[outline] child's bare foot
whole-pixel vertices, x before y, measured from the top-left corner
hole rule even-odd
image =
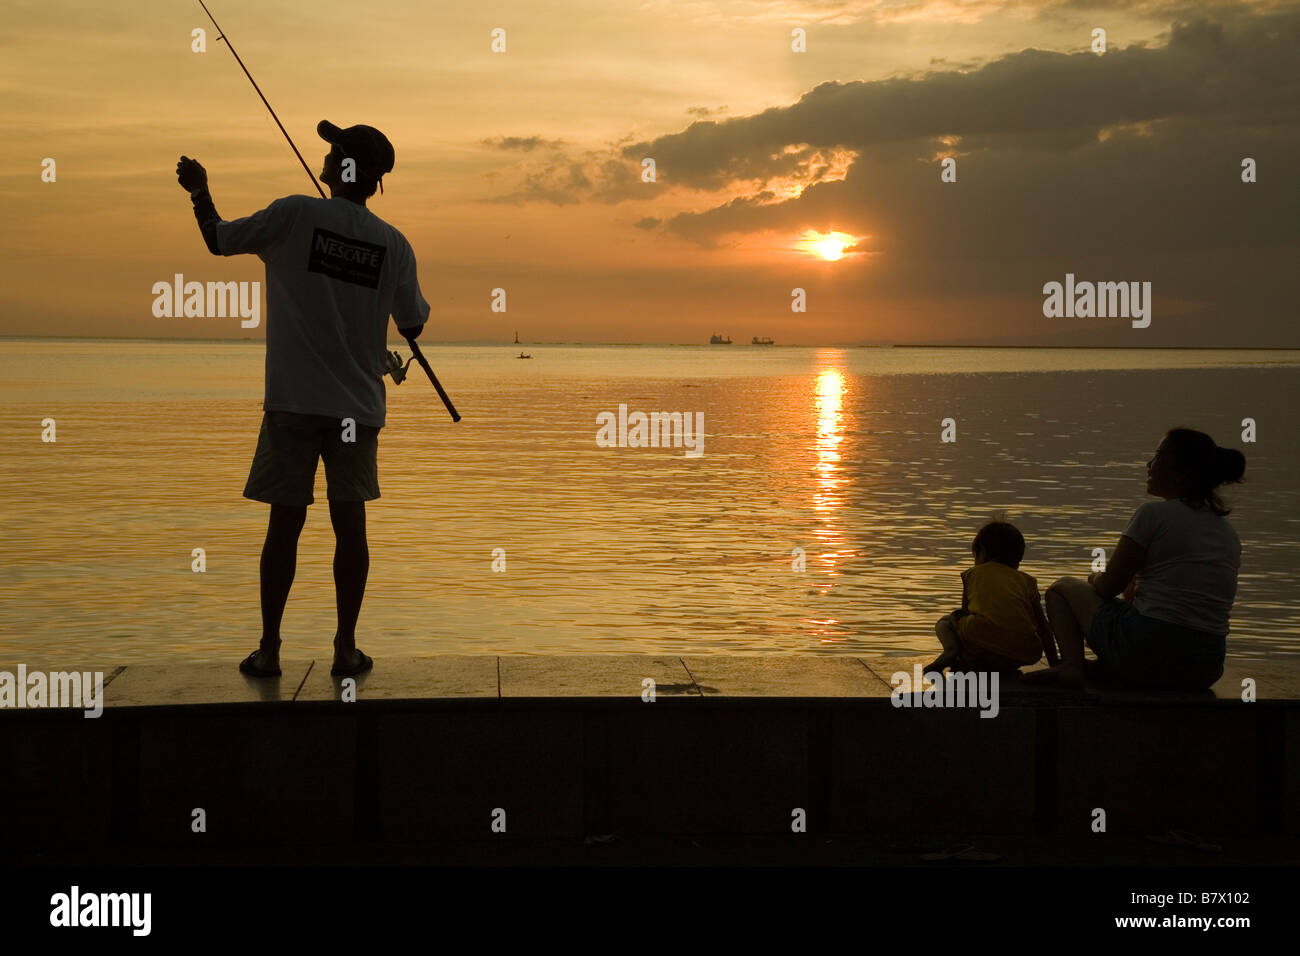
[[[1082,689],[1084,685],[1084,672],[1081,664],[1063,664],[1046,669],[1030,672],[1022,676],[1022,682],[1029,685],[1075,689]]]

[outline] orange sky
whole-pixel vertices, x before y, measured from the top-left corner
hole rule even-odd
[[[1042,197],[1092,191],[1067,168],[1098,169],[1086,148],[1131,170],[1129,151],[1177,146],[1209,112],[1171,93],[1131,103],[1129,76],[1177,75],[1196,34],[1169,56],[1170,4],[1087,10],[1060,0],[867,0],[863,2],[759,0],[454,4],[214,1],[210,6],[316,173],[328,147],[313,132],[318,119],[379,126],[396,146],[396,167],[369,208],[402,230],[415,248],[434,341],[524,341],[705,342],[712,331],[801,343],[1096,340],[1096,344],[1165,344],[1182,315],[1205,344],[1298,344],[1276,276],[1295,256],[1295,226],[1216,221],[1172,222],[1173,240],[1143,234],[1129,250],[1094,235],[1071,247],[1072,221],[1048,222]],[[0,47],[4,144],[0,149],[0,190],[5,212],[0,334],[240,338],[238,320],[154,318],[151,285],[178,272],[198,281],[263,278],[257,258],[208,255],[173,169],[182,152],[205,164],[218,210],[226,220],[249,214],[281,195],[315,190],[198,4],[55,2],[11,2]],[[1123,324],[1062,326],[1041,316],[1041,285],[1072,271],[1098,279],[1156,279],[1158,320],[1141,340]],[[1235,156],[1260,153],[1273,163],[1249,196],[1261,218],[1283,214],[1278,160],[1295,158],[1295,114],[1204,165],[1236,190]],[[1064,90],[1078,91],[1077,73],[1095,109],[1065,103],[1031,118],[1020,105],[1059,75]],[[1000,180],[1054,164],[1063,156],[1062,175],[1018,207]],[[800,237],[836,229],[860,241],[834,264],[806,251]],[[1223,261],[1223,242],[1242,246],[1238,285],[1208,286],[1205,263]],[[1230,4],[1226,27],[1269,13],[1294,16],[1294,3]],[[1094,65],[1087,50],[1093,26],[1106,27],[1111,50]],[[959,156],[958,183],[940,184],[936,160],[949,152]],[[657,155],[659,182],[640,182],[640,154]],[[1156,187],[1144,224],[1170,219]],[[492,288],[507,288],[509,313],[490,312]],[[191,53],[191,29],[208,27],[207,53]],[[791,288],[807,289],[808,313],[790,312]],[[507,29],[507,53],[489,51],[491,28]],[[1154,190],[1138,176],[1127,187],[1139,205]],[[807,29],[807,53],[790,51],[792,28]],[[57,183],[41,182],[42,158],[57,160]],[[1233,310],[1258,317],[1247,337]],[[1261,34],[1244,34],[1237,48],[1249,55]],[[1061,250],[1044,250],[1043,235],[1061,238]],[[1032,48],[1056,57],[1043,63],[1021,52]],[[1086,113],[1075,127],[1053,118]],[[1189,231],[1207,240],[1178,247]]]

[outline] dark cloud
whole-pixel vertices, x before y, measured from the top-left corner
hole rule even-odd
[[[757,189],[781,177],[816,183],[825,174],[828,151],[843,148],[865,154],[890,144],[913,143],[915,160],[929,154],[939,137],[958,136],[970,141],[1022,147],[1030,152],[1076,149],[1095,141],[1100,132],[1118,124],[1198,117],[1208,122],[1294,122],[1300,85],[1297,13],[1253,17],[1239,12],[1225,24],[1203,20],[1174,23],[1167,46],[1112,48],[1104,55],[1026,50],[1005,56],[974,70],[951,69],[877,81],[827,82],[816,87],[791,106],[771,108],[753,116],[694,122],[679,132],[620,146],[616,159],[589,152],[578,158],[559,153],[543,166],[523,169],[524,183],[507,201],[546,201],[563,204],[589,198],[607,203],[653,196],[654,185],[640,182],[640,163],[645,156],[656,159],[659,184],[718,191],[736,183],[750,183]],[[522,150],[544,145],[538,138],[506,137],[494,142]],[[566,193],[565,189],[588,189],[587,193]]]
[[[482,201],[490,203],[519,204],[530,202],[544,202],[556,205],[574,205],[591,198],[597,187],[589,174],[589,164],[557,154],[552,161],[540,165],[524,168],[520,183],[512,192]]]
[[[1169,21],[1174,19],[1235,13],[1244,5],[1261,12],[1290,8],[1289,0],[749,0],[745,5],[697,0],[688,9],[697,19],[712,22],[723,20],[756,20],[786,24],[841,26],[866,22],[882,24],[901,23],[973,23],[997,16],[1011,16],[1024,21],[1051,20],[1077,21],[1080,16],[1120,12],[1132,17]],[[680,0],[646,0],[677,12]]]
[[[493,139],[485,139],[481,141],[481,145],[502,150],[530,152],[540,148],[558,149],[564,145],[563,139],[548,140],[538,136],[523,137],[511,136],[504,136]]]
[[[772,108],[751,117],[694,122],[686,130],[624,147],[624,157],[655,156],[661,169],[678,182],[710,189],[723,179],[748,179],[769,169],[771,177],[784,175],[782,149],[792,144],[865,150],[891,143],[928,140],[945,135],[1041,136],[1054,133],[1075,138],[1116,124],[1173,117],[1295,122],[1300,86],[1300,16],[1251,17],[1232,31],[1205,21],[1175,24],[1167,47],[1113,49],[1104,55],[1027,50],[1006,56],[972,72],[932,72],[921,77],[818,85],[792,106]]]
[[[760,186],[704,210],[671,216],[664,228],[709,249],[744,234],[837,230],[860,236],[872,265],[856,276],[870,295],[960,300],[970,296],[1015,297],[1017,314],[1032,321],[1043,283],[1073,272],[1081,278],[1152,281],[1165,318],[1173,307],[1199,317],[1198,332],[1183,344],[1300,344],[1290,318],[1300,297],[1300,191],[1295,187],[1300,151],[1300,15],[1291,14],[1174,24],[1167,47],[1069,55],[1030,50],[1007,56],[972,73],[939,73],[913,79],[820,85],[792,106],[722,123],[696,123],[679,133],[627,147],[626,154],[656,154],[663,177],[703,189],[780,177],[788,171],[787,144],[850,149],[857,154],[843,181],[814,183],[793,199],[778,201]],[[941,183],[938,158],[957,159],[957,183]],[[1259,183],[1241,182],[1241,161],[1248,156],[1258,163]],[[1168,323],[1145,341],[1174,344]]]
[[[1300,189],[1300,13],[1293,2],[1286,11],[1260,13],[1274,4],[1221,8],[1215,17],[1174,21],[1163,46],[1113,47],[1104,55],[1023,49],[970,70],[942,69],[915,76],[819,85],[792,104],[745,117],[697,121],[677,132],[617,147],[616,156],[563,157],[530,172],[518,196],[560,203],[580,198],[605,202],[662,197],[670,189],[679,209],[693,191],[719,197],[697,210],[637,222],[711,249],[749,235],[839,231],[859,237],[860,265],[845,273],[840,286],[879,300],[938,302],[929,315],[937,323],[975,299],[1009,303],[1007,333],[1041,334],[1041,285],[1072,272],[1081,279],[1153,282],[1158,317],[1143,344],[1299,344],[1292,322],[1300,291]],[[657,161],[658,183],[640,182],[640,161],[648,155]],[[831,179],[829,157],[838,152],[851,158],[843,179]],[[1248,156],[1258,162],[1258,183],[1241,182],[1241,161]],[[956,158],[957,182],[941,183],[939,159]],[[794,198],[778,184],[792,180],[809,184]],[[953,317],[945,334],[954,335],[964,319]],[[1182,326],[1167,320],[1175,312],[1187,317]]]

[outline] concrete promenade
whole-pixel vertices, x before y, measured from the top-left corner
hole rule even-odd
[[[105,674],[105,714],[96,720],[67,709],[0,709],[0,810],[12,825],[7,841],[22,860],[39,862],[220,861],[588,862],[594,853],[631,862],[674,862],[691,847],[713,847],[725,862],[807,862],[815,844],[823,862],[914,862],[918,851],[958,839],[1001,848],[1008,862],[1168,863],[1171,851],[1180,863],[1296,863],[1300,821],[1300,657],[1266,665],[1233,660],[1212,693],[1156,694],[1092,687],[1080,692],[1030,690],[1011,678],[999,682],[996,717],[981,717],[979,707],[894,707],[890,676],[925,662],[923,658],[827,656],[451,656],[376,660],[376,670],[356,680],[356,702],[344,702],[327,660],[284,659],[281,679],[247,679],[230,663],[130,665]],[[1224,848],[1223,854],[1154,842],[1172,830],[1191,831]],[[1256,684],[1256,702],[1240,699],[1246,677]],[[655,701],[645,701],[646,679],[653,680]],[[1102,810],[1106,832],[1094,832]]]

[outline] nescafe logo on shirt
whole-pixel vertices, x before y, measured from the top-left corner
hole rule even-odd
[[[322,228],[315,228],[313,234],[307,270],[318,273],[343,281],[371,288],[378,288],[386,247],[365,242],[347,237]]]

